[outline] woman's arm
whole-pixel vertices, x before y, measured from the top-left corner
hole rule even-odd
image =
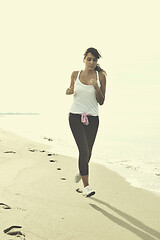
[[[97,101],[100,105],[104,105],[103,104],[105,100],[106,84],[106,77],[103,73],[99,73],[99,78],[101,85],[100,89],[99,87],[96,79],[92,79],[91,81],[96,90],[96,97]]]
[[[70,86],[71,87],[67,88],[66,93],[66,95],[70,95],[74,93],[74,84],[77,77],[78,71],[74,71],[73,73],[72,71],[71,80]]]

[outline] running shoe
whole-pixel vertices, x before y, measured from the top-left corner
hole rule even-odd
[[[85,187],[83,193],[83,194],[85,197],[89,197],[95,194],[95,192],[89,185]]]
[[[75,183],[77,183],[81,180],[81,176],[79,172],[78,174],[76,174],[75,178],[74,182],[75,180]]]

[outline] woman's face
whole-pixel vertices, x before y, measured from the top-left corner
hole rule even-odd
[[[88,53],[86,57],[83,59],[85,60],[83,60],[85,64],[85,68],[89,69],[90,70],[94,70],[97,65],[97,61],[99,61],[94,57],[95,56],[90,53]]]

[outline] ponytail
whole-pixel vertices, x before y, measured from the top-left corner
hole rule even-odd
[[[105,70],[102,69],[98,63],[96,67],[94,70],[100,72],[101,72],[106,75],[107,75],[105,71]]]

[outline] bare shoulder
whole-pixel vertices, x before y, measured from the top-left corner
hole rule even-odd
[[[70,88],[74,89],[74,85],[77,78],[78,72],[79,71],[73,71],[71,75],[71,81]]]
[[[71,75],[71,77],[74,81],[76,79],[79,71],[73,71]]]
[[[102,72],[99,72],[99,76],[100,82],[105,84],[106,82],[106,74]]]

